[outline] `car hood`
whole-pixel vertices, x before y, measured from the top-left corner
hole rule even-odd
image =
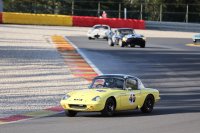
[[[105,88],[106,89],[101,89],[95,88],[97,89],[86,89],[74,91],[67,93],[70,97],[69,100],[71,99],[72,100],[76,99],[87,100],[91,100],[95,97],[97,96],[104,97],[112,93],[117,92],[122,90],[115,89],[111,89]]]
[[[139,34],[128,34],[130,35],[125,35],[126,38],[140,38],[145,37],[143,35]]]
[[[109,31],[108,29],[93,29],[88,31],[89,33],[93,33],[96,32],[94,33],[99,32],[105,33]]]

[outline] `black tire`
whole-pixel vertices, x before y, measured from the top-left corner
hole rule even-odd
[[[119,46],[122,47],[126,46],[125,45],[125,41],[124,43],[120,38],[119,42]]]
[[[114,46],[114,42],[113,44],[112,39],[109,38],[108,41],[108,45],[110,46]]]
[[[141,48],[145,48],[145,41],[143,42],[141,42],[140,46]]]
[[[87,38],[90,40],[92,40],[92,38],[90,37]]]
[[[141,110],[143,113],[149,113],[153,111],[154,103],[154,97],[152,95],[148,95],[146,98],[142,107]]]
[[[103,110],[101,112],[102,116],[104,116],[109,117],[114,115],[116,105],[114,99],[112,98],[108,98],[105,104],[105,106]]]
[[[65,110],[65,115],[71,117],[75,117],[77,113],[77,111],[69,110]]]

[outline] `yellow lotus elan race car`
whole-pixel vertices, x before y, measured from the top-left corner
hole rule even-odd
[[[98,76],[94,78],[92,83],[89,87],[89,89],[86,89],[74,91],[68,93],[64,96],[60,102],[61,106],[64,108],[66,116],[71,116],[71,117],[75,116],[78,112],[100,112],[104,116],[111,116],[116,112],[114,111],[129,110],[140,109],[143,113],[148,113],[152,112],[155,103],[160,100],[159,92],[158,90],[149,88],[145,88],[141,81],[141,80],[136,77],[131,76],[127,75],[122,75],[118,74],[116,75],[104,75]]]

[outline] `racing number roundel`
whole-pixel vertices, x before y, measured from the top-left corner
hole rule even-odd
[[[136,96],[135,98],[135,94],[131,93],[129,99],[129,101],[131,104],[135,102]]]

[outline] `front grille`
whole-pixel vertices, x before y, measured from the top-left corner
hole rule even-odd
[[[83,99],[76,98],[76,99],[73,100],[75,101],[82,101]]]
[[[200,39],[198,39],[194,40],[198,43],[200,43]]]
[[[141,45],[145,45],[145,40],[144,40],[141,38],[130,38],[132,39],[128,39],[126,43],[132,46],[138,45],[141,46]]]
[[[69,104],[69,107],[72,108],[80,109],[84,109],[88,106],[85,105],[75,104]]]
[[[126,42],[133,42],[135,43],[140,42],[145,40],[141,38],[130,38],[126,40],[128,41]]]

